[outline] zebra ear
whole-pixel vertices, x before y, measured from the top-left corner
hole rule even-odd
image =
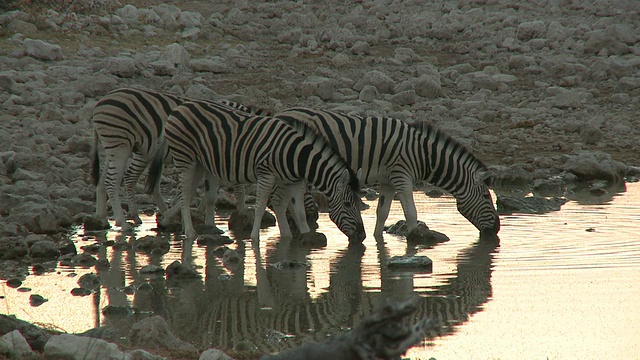
[[[349,170],[350,169],[345,168],[340,175],[340,182],[342,185],[346,185],[349,184],[351,176]]]
[[[362,168],[359,168],[357,172],[356,171],[356,176],[361,187],[363,184],[363,180],[364,180],[362,176]]]
[[[479,171],[474,174],[474,182],[477,184],[481,182],[483,182],[490,188],[493,184],[493,174],[488,171]]]

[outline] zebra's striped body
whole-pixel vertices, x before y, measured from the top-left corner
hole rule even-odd
[[[348,237],[350,241],[360,242],[365,238],[364,229],[359,210],[359,189],[358,180],[342,158],[314,131],[301,124],[290,125],[277,119],[240,113],[218,104],[193,101],[186,102],[174,109],[168,119],[165,133],[170,153],[174,161],[180,179],[183,226],[188,239],[197,237],[191,221],[189,205],[192,192],[202,174],[206,173],[215,180],[238,184],[257,183],[254,226],[251,235],[252,239],[258,239],[261,219],[271,192],[276,185],[281,185],[285,192],[284,200],[274,208],[282,236],[290,236],[291,232],[286,222],[285,211],[291,198],[295,207],[294,218],[302,233],[309,232],[302,207],[304,190],[307,182],[330,197],[330,217]],[[207,191],[207,209],[214,200],[215,191]],[[218,188],[214,182],[212,189]]]
[[[106,199],[108,194],[113,210],[116,224],[126,230],[130,228],[122,209],[119,188],[124,179],[125,192],[130,214],[136,224],[140,224],[134,188],[139,178],[155,155],[166,150],[161,140],[168,115],[175,107],[190,99],[156,91],[130,88],[123,88],[112,91],[97,103],[94,110],[92,120],[95,132],[93,167],[93,176],[96,187],[96,217],[103,223],[103,227],[108,228]],[[155,186],[152,196],[161,213],[167,212],[167,207],[160,193],[160,186]],[[98,142],[105,148],[107,170],[101,173],[97,148]],[[249,107],[226,100],[219,100],[220,103],[248,113],[253,112]]]
[[[489,179],[486,167],[471,153],[463,146],[445,134],[426,124],[420,126],[412,125],[396,119],[389,118],[350,116],[328,111],[322,111],[304,108],[291,108],[275,115],[288,122],[301,122],[317,130],[346,161],[352,169],[362,169],[361,184],[366,185],[376,183],[380,184],[380,195],[377,210],[377,219],[374,236],[381,237],[395,192],[399,195],[409,231],[417,226],[417,214],[413,197],[414,184],[420,180],[429,182],[451,193],[456,198],[458,209],[482,234],[495,236],[499,230],[499,219],[488,189]]]

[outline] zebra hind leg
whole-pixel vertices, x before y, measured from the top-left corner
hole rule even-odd
[[[106,180],[107,171],[102,170],[99,178],[96,185],[96,209],[95,216],[99,223],[99,228],[104,229],[110,228],[107,211],[108,210],[107,203],[107,193],[105,184]],[[100,166],[98,163],[96,166]]]
[[[124,176],[124,182],[125,190],[128,206],[128,212],[129,216],[137,226],[142,223],[139,214],[139,210],[137,202],[135,198],[135,187],[142,173],[149,163],[139,154],[133,152],[133,157],[126,169]],[[165,203],[163,199],[161,203]]]
[[[116,226],[120,226],[123,231],[128,231],[132,229],[131,224],[127,223],[125,215],[122,206],[119,188],[121,186],[128,158],[131,156],[131,150],[125,147],[119,147],[115,148],[107,149],[107,162],[108,166],[106,174],[105,183],[106,190],[113,210]]]
[[[274,176],[270,175],[264,176],[258,176],[258,179],[256,191],[255,212],[253,226],[251,234],[251,239],[254,241],[258,241],[260,232],[261,224],[261,220],[266,208],[269,197],[275,185],[276,181]],[[278,219],[279,224],[281,219]]]

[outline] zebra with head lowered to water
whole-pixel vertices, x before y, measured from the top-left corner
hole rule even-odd
[[[482,237],[496,235],[500,228],[500,221],[489,190],[489,186],[492,179],[484,164],[464,146],[434,127],[425,123],[413,125],[394,118],[352,116],[329,111],[324,111],[305,108],[292,108],[276,114],[276,117],[290,122],[301,122],[315,129],[347,162],[352,169],[361,169],[361,185],[380,183],[380,195],[377,210],[377,219],[374,236],[381,237],[392,200],[396,191],[401,202],[409,231],[417,226],[417,213],[412,193],[416,182],[420,180],[428,182],[450,192],[456,199],[458,211],[480,231]]]
[[[257,183],[255,215],[251,238],[255,240],[259,238],[260,224],[269,196],[277,184],[285,194],[274,209],[282,237],[291,237],[291,232],[286,221],[285,211],[292,199],[294,220],[303,234],[310,231],[306,222],[303,205],[303,196],[307,183],[329,197],[329,214],[334,223],[349,237],[349,241],[359,243],[366,237],[360,211],[359,182],[355,173],[327,142],[312,129],[301,123],[290,124],[276,118],[249,115],[219,104],[191,100],[175,108],[168,118],[165,133],[169,153],[173,159],[179,177],[181,210],[185,235],[192,240],[197,236],[192,223],[189,205],[193,191],[205,174],[212,182],[211,189],[216,189],[220,180],[236,185]],[[163,156],[156,156],[151,166],[149,184],[156,184],[157,168],[162,166]],[[208,190],[205,197],[207,208],[212,209],[217,191]],[[207,209],[206,221],[212,223],[213,213]]]

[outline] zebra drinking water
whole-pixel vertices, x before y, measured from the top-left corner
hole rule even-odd
[[[316,110],[305,108],[290,108],[275,116],[288,122],[301,122],[315,129],[347,162],[352,169],[362,169],[361,185],[380,183],[380,195],[377,210],[377,219],[374,236],[381,237],[393,197],[396,191],[401,202],[409,231],[417,226],[417,213],[412,193],[416,182],[420,180],[428,182],[449,192],[456,198],[458,211],[479,230],[482,236],[495,236],[500,228],[500,221],[488,188],[492,179],[484,164],[461,144],[434,127],[425,123],[414,125],[393,118],[351,116],[329,111]]]
[[[123,230],[128,230],[132,227],[127,223],[122,207],[119,188],[124,179],[125,194],[128,205],[128,212],[133,218],[134,224],[140,224],[134,188],[139,178],[158,151],[166,151],[166,147],[160,142],[169,113],[178,105],[190,99],[182,97],[150,90],[130,88],[122,88],[113,91],[102,98],[95,106],[92,118],[94,129],[94,150],[92,168],[92,175],[96,191],[96,217],[102,224],[102,228],[108,228],[107,213],[107,194],[112,206],[116,225],[121,226]],[[221,100],[217,102],[243,112],[259,114],[264,114],[263,110],[254,110],[243,105],[226,100]],[[157,185],[151,195],[158,207],[160,213],[165,213],[168,209]],[[98,150],[98,142],[103,146],[106,156],[106,171],[101,171]],[[244,207],[243,193],[238,202]]]
[[[349,238],[350,242],[360,243],[366,238],[359,208],[359,181],[355,174],[338,154],[312,129],[301,123],[288,124],[275,118],[243,114],[225,106],[209,102],[191,101],[176,107],[167,120],[165,135],[169,150],[179,176],[182,220],[185,234],[190,240],[197,236],[192,223],[189,205],[194,188],[205,173],[212,180],[211,189],[217,189],[219,180],[235,184],[257,183],[255,215],[251,238],[255,240],[259,238],[260,224],[269,196],[277,184],[284,193],[274,210],[282,236],[291,237],[291,232],[286,221],[285,211],[292,198],[295,209],[293,218],[303,234],[310,231],[304,216],[303,197],[307,182],[329,197],[329,213],[332,220]],[[157,156],[151,165],[150,176],[157,176],[155,169],[162,164],[162,156]],[[207,210],[212,207],[217,191],[206,191]],[[206,222],[212,222],[212,215],[208,210]],[[149,182],[153,185],[157,181],[150,177]]]

